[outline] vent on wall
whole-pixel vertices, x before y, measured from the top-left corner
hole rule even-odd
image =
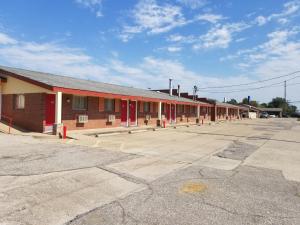
[[[115,115],[109,115],[108,118],[108,122],[114,122],[115,120]]]
[[[87,123],[88,121],[88,115],[79,115],[78,118],[78,123]]]

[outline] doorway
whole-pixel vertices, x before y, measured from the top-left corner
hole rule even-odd
[[[137,126],[137,102],[135,101],[129,101],[129,126]]]
[[[128,120],[127,121],[128,113],[128,101],[126,100],[121,100],[121,124],[124,126],[128,126],[128,122],[127,124]]]
[[[55,94],[46,94],[45,101],[45,125],[48,126],[53,126],[53,125],[55,122]]]

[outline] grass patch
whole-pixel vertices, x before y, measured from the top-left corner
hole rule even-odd
[[[298,118],[297,121],[300,121],[300,118]]]

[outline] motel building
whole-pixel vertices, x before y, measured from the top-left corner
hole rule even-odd
[[[66,126],[67,130],[90,129],[117,127],[146,126],[161,126],[173,124],[188,123],[204,123],[213,119],[213,113],[215,110],[215,105],[208,102],[203,102],[198,99],[191,99],[187,97],[179,96],[158,91],[153,91],[86,80],[21,69],[0,66],[0,104],[1,108],[0,112],[1,120],[6,121],[11,120],[13,125],[31,131],[47,133],[56,133],[61,131],[62,126]]]

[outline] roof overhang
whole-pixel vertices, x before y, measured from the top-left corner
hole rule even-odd
[[[29,83],[46,89],[55,92],[61,92],[66,94],[79,95],[91,96],[109,98],[116,98],[128,100],[139,101],[164,102],[162,103],[174,104],[191,105],[198,106],[198,105],[202,106],[206,106],[210,107],[212,105],[208,104],[205,104],[197,102],[192,102],[176,100],[177,99],[171,100],[169,100],[157,98],[152,98],[139,96],[119,95],[121,94],[104,93],[100,92],[83,90],[60,87],[53,86],[34,80],[14,73],[4,70],[0,69],[0,72],[6,76],[10,76],[12,77]],[[2,81],[2,76],[1,78],[1,83]],[[4,79],[4,83],[5,81],[7,79]]]
[[[73,89],[61,87],[53,87],[53,91],[56,92],[61,92],[66,94],[79,95],[89,96],[98,97],[111,98],[115,98],[127,100],[138,101],[143,101],[160,102],[172,104],[195,105],[193,106],[202,105],[196,102],[187,102],[176,100],[169,100],[156,98],[152,98],[139,96],[135,96],[123,95],[108,93],[99,92],[82,90],[77,89]]]
[[[34,85],[47,89],[52,91],[53,89],[53,87],[49,85],[34,80],[23,76],[0,69],[0,72],[6,76],[10,76],[17,79],[21,80],[25,82],[27,82]]]
[[[0,77],[0,83],[7,83],[7,78],[3,77]]]

